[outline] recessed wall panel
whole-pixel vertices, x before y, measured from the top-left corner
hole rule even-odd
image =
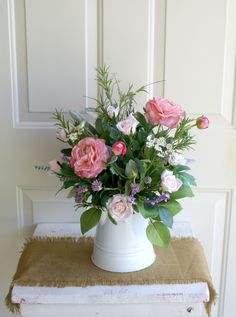
[[[76,108],[84,102],[83,97],[85,93],[85,0],[25,0],[25,7],[26,11],[27,59],[28,82],[29,112],[49,112],[55,110],[55,107],[65,109]]]
[[[207,1],[201,0],[197,1],[193,0],[182,0],[180,1],[172,0],[167,1],[166,37],[165,90],[165,97],[171,99],[182,105],[186,112],[200,114],[202,113],[219,114],[223,113],[222,105],[225,39],[225,35],[227,18],[226,12],[227,6],[227,1],[223,0],[214,1],[214,0]]]

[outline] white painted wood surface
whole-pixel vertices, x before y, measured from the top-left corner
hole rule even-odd
[[[98,317],[96,316],[107,317],[113,316],[116,317],[126,316],[133,317],[148,317],[154,315],[164,317],[189,317],[187,316],[196,317],[201,317],[203,309],[199,304],[191,303],[179,306],[174,303],[168,303],[168,311],[165,303],[142,304],[138,304],[121,304],[99,305],[75,305],[73,306],[65,304],[53,305],[45,305],[47,304],[36,305],[32,304],[28,305],[22,304],[22,316],[25,317],[69,317]],[[44,313],[47,312],[47,315]]]
[[[21,304],[21,313],[23,317],[64,316],[69,314],[72,317],[82,317],[84,314],[94,316],[99,314],[101,317],[105,317],[112,313],[115,316],[120,316],[121,309],[124,315],[134,316],[133,308],[135,303],[141,310],[134,312],[139,316],[147,315],[150,311],[150,307],[155,308],[156,314],[165,317],[174,316],[172,317],[184,316],[188,316],[191,312],[191,316],[201,316],[202,308],[202,303],[209,300],[209,291],[206,283],[192,283],[194,284],[132,285],[121,285],[107,286],[101,285],[82,287],[67,287],[63,288],[47,287],[38,287],[14,286],[12,294],[12,301]],[[42,237],[47,236],[53,237],[64,236],[70,236],[77,237],[81,236],[78,224],[73,223],[49,224],[38,224],[33,235]],[[181,237],[189,237],[193,236],[191,226],[187,223],[176,223],[173,228],[171,235]]]
[[[158,94],[174,100],[194,115],[206,113],[212,122],[208,131],[196,131],[197,141],[196,151],[190,152],[186,155],[197,160],[192,169],[198,184],[195,190],[195,198],[183,200],[184,210],[178,215],[179,220],[189,221],[203,245],[219,297],[212,317],[232,316],[236,310],[236,302],[233,297],[236,292],[236,257],[234,252],[236,240],[236,215],[234,211],[236,204],[236,159],[235,63],[236,41],[236,0],[167,0],[78,0],[43,1],[39,0],[2,0],[0,12],[0,102],[1,108],[0,125],[1,171],[0,194],[1,211],[0,216],[0,254],[5,254],[0,259],[1,284],[0,291],[0,317],[13,316],[6,309],[3,300],[6,294],[17,262],[24,238],[32,235],[36,224],[42,222],[78,222],[80,213],[73,210],[73,200],[66,200],[66,194],[55,195],[59,185],[56,180],[34,170],[33,165],[46,165],[51,159],[56,158],[62,145],[56,141],[50,118],[52,108],[57,107],[66,110],[75,105],[79,110],[92,103],[82,96],[96,96],[96,87],[94,81],[96,65],[103,62],[111,65],[111,69],[118,74],[124,86],[129,82],[144,84],[159,80],[166,80],[161,84],[149,86],[150,96]],[[140,96],[138,107],[142,109],[145,96]]]

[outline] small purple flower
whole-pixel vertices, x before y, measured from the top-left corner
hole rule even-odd
[[[157,203],[162,202],[162,201],[167,202],[170,198],[170,194],[169,193],[165,193],[161,195],[157,198]]]
[[[63,154],[61,154],[60,157],[62,161],[69,163],[70,161],[70,157],[67,156]]]
[[[81,194],[87,192],[88,190],[87,186],[78,186],[77,191],[76,190],[77,194]]]
[[[102,187],[102,182],[98,180],[96,180],[92,182],[92,189],[94,192],[98,192],[102,190],[103,186]]]
[[[149,198],[145,201],[148,203],[154,206],[155,205],[159,203],[165,201],[163,202],[167,202],[170,198],[170,197],[169,193],[165,193],[163,194],[158,197],[154,199],[149,199]]]
[[[139,184],[132,183],[130,186],[131,190],[131,195],[133,196],[137,194],[140,190],[140,188]]]
[[[82,203],[83,199],[83,193],[76,193],[75,198],[75,202],[78,203]]]
[[[151,204],[153,206],[155,206],[157,203],[157,199],[153,199],[147,198],[146,203]]]
[[[136,198],[134,196],[130,195],[129,197],[128,195],[128,202],[134,205],[136,205]]]

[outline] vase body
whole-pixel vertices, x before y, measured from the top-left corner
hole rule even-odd
[[[156,257],[153,247],[146,235],[146,228],[149,221],[138,214],[133,214],[128,220],[127,222],[118,222],[116,226],[107,218],[101,220],[97,226],[97,228],[94,240],[94,247],[91,259],[95,265],[105,270],[113,272],[129,272],[141,270],[151,265],[155,261]]]

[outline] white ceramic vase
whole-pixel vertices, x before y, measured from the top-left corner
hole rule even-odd
[[[153,247],[146,235],[146,228],[148,224],[148,220],[143,218],[140,214],[133,214],[128,220],[127,222],[119,222],[115,226],[107,217],[104,221],[102,218],[97,226],[97,228],[94,240],[94,249],[91,258],[93,263],[100,268],[113,272],[129,272],[141,270],[151,265],[155,261],[156,257]]]

